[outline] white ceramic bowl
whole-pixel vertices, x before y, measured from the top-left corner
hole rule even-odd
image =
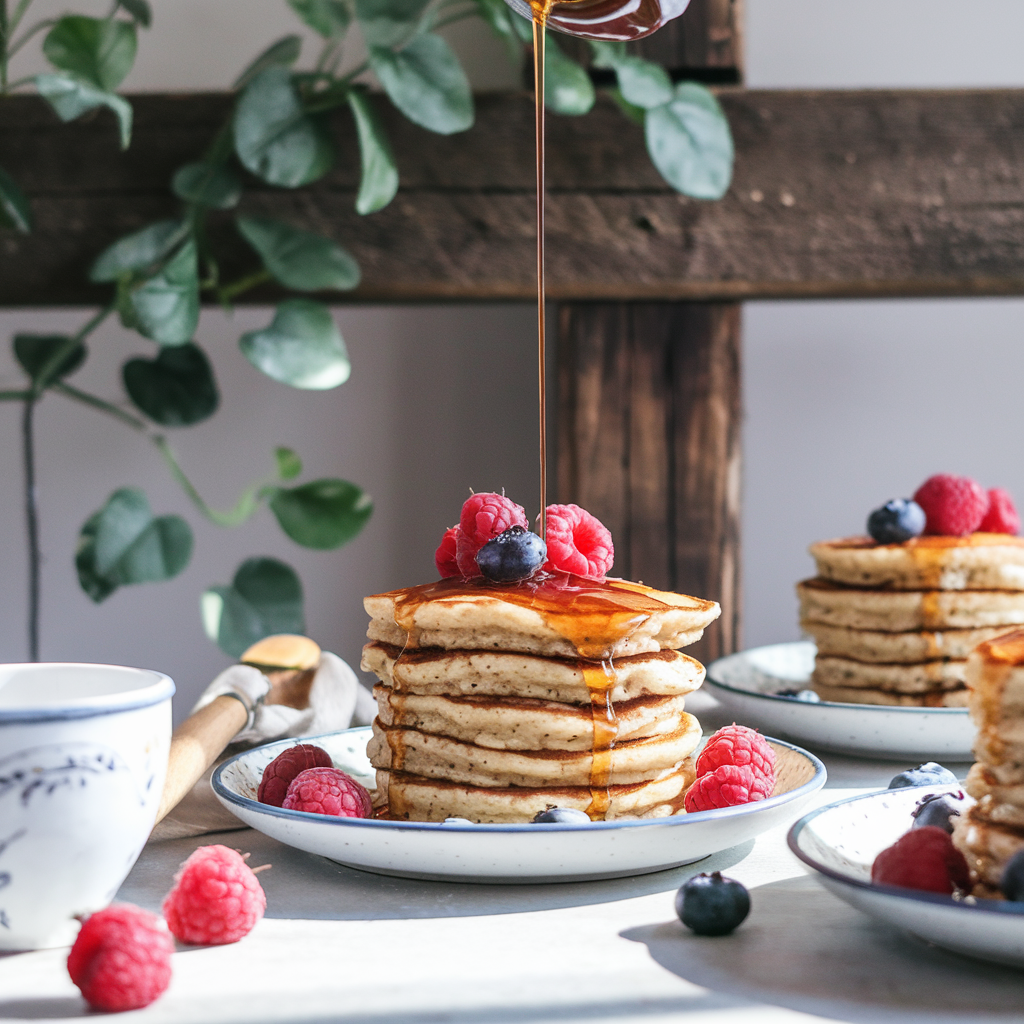
[[[0,666],[0,950],[18,950],[63,945],[72,941],[79,925],[74,917],[107,906],[136,860],[153,826],[166,772],[171,729],[172,680],[156,671],[90,664],[25,664]]]

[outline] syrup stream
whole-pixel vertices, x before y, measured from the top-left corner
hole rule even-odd
[[[538,318],[539,449],[540,461],[540,496],[539,535],[546,541],[547,473],[546,389],[546,319],[545,296],[545,68],[546,22],[551,5],[550,1],[533,9],[534,16],[532,24],[534,48],[535,126],[536,162],[536,266]]]

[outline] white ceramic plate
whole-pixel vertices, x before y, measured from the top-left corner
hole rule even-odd
[[[868,757],[901,760],[973,760],[971,749],[975,732],[967,709],[899,707],[822,701],[810,703],[776,695],[779,690],[807,688],[813,668],[815,649],[813,642],[803,641],[757,647],[716,660],[708,666],[707,677],[710,693],[743,723],[759,727],[762,731],[831,751]]]
[[[876,855],[910,829],[914,807],[924,794],[955,790],[953,786],[937,787],[914,787],[851,798],[817,809],[794,824],[789,834],[789,847],[805,865],[817,872],[823,885],[847,903],[877,919],[900,928],[950,950],[1017,967],[1024,967],[1024,904],[982,899],[972,903],[954,901],[951,897],[870,883],[870,869]]]
[[[288,845],[356,868],[382,874],[417,878],[516,883],[578,881],[644,874],[690,863],[746,841],[767,830],[793,820],[826,779],[825,767],[816,757],[798,748],[774,740],[778,761],[776,795],[760,802],[667,818],[568,825],[500,824],[468,825],[328,817],[269,806],[255,801],[256,788],[265,766],[294,741],[289,738],[245,752],[219,766],[213,777],[213,789],[223,804],[248,825]],[[376,785],[365,751],[370,729],[360,728],[303,740],[322,746],[340,767],[368,786]]]

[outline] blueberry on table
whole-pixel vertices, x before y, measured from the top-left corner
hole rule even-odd
[[[512,526],[482,546],[476,556],[477,565],[485,578],[494,582],[509,583],[527,579],[543,566],[547,558],[547,547],[542,538],[520,526]]]
[[[889,544],[902,543],[920,535],[925,528],[926,518],[924,511],[915,501],[906,499],[894,499],[872,512],[867,519],[867,532],[879,544]]]
[[[1024,850],[1020,850],[1007,861],[1000,882],[1000,888],[1006,900],[1015,902],[1024,901]]]
[[[888,789],[896,789],[921,786],[933,786],[952,785],[957,783],[956,776],[949,770],[934,762],[927,762],[915,768],[907,770],[898,774],[890,781]]]
[[[954,825],[953,818],[960,816],[965,794],[961,791],[955,794],[929,794],[920,801],[912,813],[914,828],[933,826],[941,828],[948,833],[952,834]]]
[[[544,824],[548,823],[567,824],[579,824],[590,823],[591,819],[584,811],[572,808],[565,808],[553,806],[537,813],[532,820],[533,823]]]
[[[696,934],[704,936],[721,936],[731,933],[747,916],[750,909],[750,898],[747,889],[738,881],[724,877],[719,871],[710,874],[702,873],[688,880],[678,891],[675,898],[675,909],[682,923]]]

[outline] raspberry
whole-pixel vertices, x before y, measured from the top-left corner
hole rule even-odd
[[[288,787],[294,778],[304,770],[316,767],[331,767],[333,763],[331,757],[320,747],[310,744],[298,744],[285,750],[264,769],[257,792],[257,801],[280,808],[287,793]]]
[[[685,794],[684,805],[686,812],[700,811],[736,805],[765,799],[771,795],[773,785],[761,777],[748,765],[723,764],[697,779]]]
[[[161,917],[132,904],[115,904],[93,914],[85,920],[68,955],[67,966],[70,977],[91,1007],[100,1011],[117,1012],[145,1007],[158,998],[168,987],[171,977],[171,956],[175,945]]]
[[[472,494],[462,507],[457,540],[457,564],[459,572],[465,577],[478,577],[482,575],[475,561],[476,554],[483,545],[513,526],[520,526],[528,530],[529,526],[524,509],[504,496],[496,493]]]
[[[544,567],[548,571],[554,570],[574,573],[581,576],[599,578],[605,576],[612,566],[614,558],[614,548],[610,531],[595,517],[575,504],[548,506],[546,512],[546,538],[548,553],[548,560]]]
[[[775,781],[775,752],[765,738],[755,730],[734,724],[720,729],[710,737],[696,763],[696,773],[698,778],[724,765],[747,766],[773,789]]]
[[[931,825],[913,829],[877,855],[872,866],[871,879],[874,884],[884,884],[951,895],[955,889],[970,889],[969,869],[962,853],[955,847],[949,834],[942,828]]]
[[[266,905],[266,896],[254,872],[249,868],[241,854],[222,845],[209,845],[198,848],[188,857],[175,877],[175,884],[164,900],[162,910],[171,931],[181,942],[196,945],[216,945],[236,942],[247,934],[263,916]]]
[[[939,474],[931,477],[922,484],[914,495],[914,500],[924,510],[926,517],[925,534],[936,535],[965,536],[977,530],[985,517],[988,508],[989,496],[973,479],[946,474]]]
[[[1020,521],[1012,499],[1004,489],[994,488],[988,491],[989,503],[988,510],[978,528],[978,531],[1016,535],[1020,533]]]
[[[457,543],[460,532],[459,526],[455,525],[446,531],[435,553],[435,564],[439,575],[443,578],[458,576],[459,572],[457,561]]]
[[[288,809],[341,817],[368,818],[372,816],[372,803],[368,791],[348,774],[333,768],[314,768],[304,771],[292,781],[282,807]]]

